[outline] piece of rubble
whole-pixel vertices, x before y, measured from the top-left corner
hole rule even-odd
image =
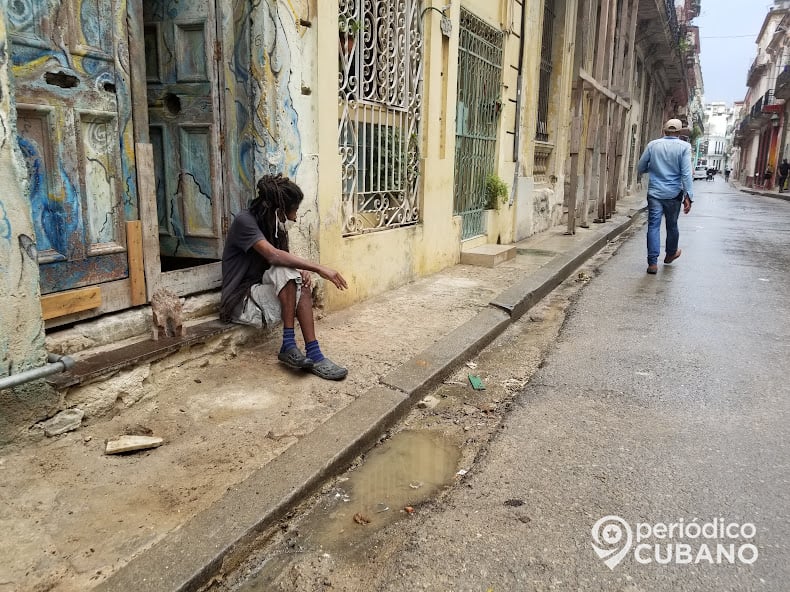
[[[60,412],[48,420],[40,423],[40,425],[44,430],[45,436],[51,437],[78,429],[84,416],[84,412],[80,409],[76,408],[71,408]]]
[[[113,440],[108,441],[106,445],[105,454],[115,454],[153,448],[160,446],[165,441],[161,437],[125,435]]]
[[[417,408],[424,409],[432,409],[436,408],[441,401],[441,399],[433,395],[427,395],[416,404]]]

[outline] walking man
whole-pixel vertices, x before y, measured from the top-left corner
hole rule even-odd
[[[664,126],[664,137],[651,141],[640,158],[637,169],[639,177],[645,173],[649,173],[648,191],[647,274],[656,274],[658,270],[657,262],[660,251],[660,236],[661,218],[665,217],[666,233],[666,254],[663,264],[669,264],[680,257],[682,251],[678,248],[679,234],[677,222],[682,205],[685,215],[691,210],[693,191],[690,144],[680,139],[680,135],[689,133],[680,120],[671,118]]]
[[[787,159],[783,159],[782,163],[780,164],[778,169],[779,173],[778,178],[778,192],[781,193],[783,192],[785,184],[787,180],[790,175],[790,164]]]

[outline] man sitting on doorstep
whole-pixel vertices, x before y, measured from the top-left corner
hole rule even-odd
[[[279,174],[262,176],[257,185],[257,195],[248,208],[239,212],[230,226],[222,258],[222,275],[221,318],[226,321],[262,327],[283,323],[283,341],[277,359],[291,368],[308,371],[324,379],[340,380],[346,377],[347,369],[338,365],[323,355],[316,338],[312,304],[310,272],[315,272],[341,290],[348,288],[347,282],[338,271],[309,261],[290,253],[287,226],[296,221],[297,211],[304,197],[302,190],[290,179]],[[305,344],[306,354],[298,348],[295,338],[295,319],[298,319]]]

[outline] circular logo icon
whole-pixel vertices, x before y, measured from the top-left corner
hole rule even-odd
[[[610,569],[614,569],[622,560],[630,549],[633,541],[633,534],[630,526],[622,517],[610,515],[599,519],[593,526],[591,532],[593,539],[592,547],[596,553]]]

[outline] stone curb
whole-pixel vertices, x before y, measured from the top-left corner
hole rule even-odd
[[[569,277],[571,273],[594,254],[627,229],[633,224],[639,213],[643,212],[647,208],[642,208],[632,213],[629,219],[612,229],[605,235],[599,238],[589,245],[583,245],[554,259],[524,280],[505,290],[491,301],[491,305],[500,308],[509,314],[512,320],[517,320],[538,302],[553,290],[562,282]]]
[[[403,392],[413,399],[419,398],[449,375],[460,363],[476,354],[503,332],[511,322],[510,317],[502,311],[491,307],[482,310],[474,317],[450,333],[430,347],[381,379],[382,384]]]
[[[754,190],[746,189],[741,188],[740,191],[751,195],[757,195],[769,197],[786,201],[790,201],[790,195],[782,195],[774,193],[768,192],[763,192]]]
[[[125,565],[93,590],[97,592],[193,592],[208,583],[222,566],[240,559],[250,551],[258,535],[284,517],[290,509],[317,490],[324,479],[344,468],[412,407],[414,402],[442,380],[464,361],[480,351],[530,308],[569,276],[578,266],[633,224],[639,213],[647,208],[642,208],[632,213],[629,218],[589,245],[582,246],[553,260],[529,278],[498,295],[487,308],[424,351],[381,379],[382,385],[371,388],[350,404],[242,482],[230,488],[221,499]]]

